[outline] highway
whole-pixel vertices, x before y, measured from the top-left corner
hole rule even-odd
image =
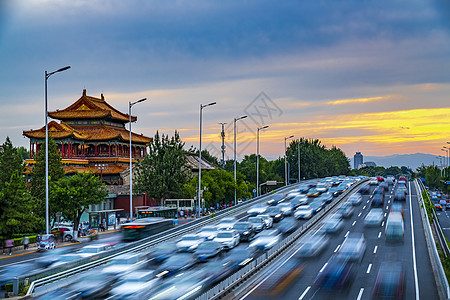
[[[405,233],[403,243],[386,243],[384,231],[386,216],[381,226],[374,228],[364,227],[363,221],[370,208],[370,195],[364,195],[362,204],[357,207],[351,218],[345,220],[345,226],[339,234],[331,235],[328,246],[324,252],[317,258],[306,260],[300,260],[295,256],[296,246],[292,247],[290,252],[262,272],[265,276],[260,276],[257,282],[229,297],[239,299],[259,299],[263,298],[280,299],[337,299],[372,299],[371,294],[380,264],[384,261],[398,261],[402,263],[405,274],[405,292],[404,299],[439,299],[426,246],[423,228],[419,213],[416,187],[409,182],[409,192],[404,207]],[[325,291],[314,284],[317,275],[324,269],[328,259],[336,253],[346,236],[349,232],[363,232],[366,239],[366,250],[362,262],[353,264],[353,281],[347,289],[342,291]],[[288,285],[277,294],[268,294],[264,286],[271,283],[278,274],[283,271],[283,266],[290,264],[289,260],[294,260],[294,264],[303,264],[302,272]],[[386,194],[385,211],[387,216],[393,202],[393,187]]]

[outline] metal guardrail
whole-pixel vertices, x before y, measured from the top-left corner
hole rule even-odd
[[[226,216],[237,215],[245,211],[251,206],[269,197],[272,194],[264,194],[233,207],[228,208],[217,213],[214,217],[206,216],[177,227],[124,246],[95,256],[96,260],[92,262],[92,258],[87,258],[78,261],[65,267],[51,269],[43,275],[41,273],[41,278],[33,280],[25,295],[29,297],[33,295],[36,288],[41,287],[47,284],[57,282],[90,269],[93,269],[106,263],[112,258],[119,255],[130,252],[142,251],[164,241],[178,237],[183,234],[193,231],[207,224],[217,221]],[[291,189],[300,183],[281,187],[274,192],[282,192]],[[13,281],[19,283],[30,279],[25,275],[18,278]]]
[[[367,181],[367,179],[353,185],[345,192],[318,214],[316,215],[293,233],[266,252],[260,256],[254,261],[251,264],[236,272],[229,277],[196,298],[196,300],[207,300],[219,299],[260,270],[274,259],[303,235],[313,226],[317,224],[322,218],[348,195]]]
[[[426,190],[424,185],[423,185],[422,181],[416,179],[414,183],[418,192],[418,198],[421,205],[418,206],[421,208],[421,217],[425,230],[425,236],[428,247],[431,264],[434,272],[436,282],[438,289],[439,296],[443,299],[450,299],[450,289],[448,281],[446,276],[437,250],[436,245],[431,228],[429,221],[428,215],[422,195],[422,191]],[[438,226],[440,230],[436,230],[437,234],[440,240],[442,238],[438,235],[442,234],[443,236],[442,230],[434,210],[433,211],[433,223]],[[448,247],[444,237],[442,236],[444,243],[441,242],[442,247]]]

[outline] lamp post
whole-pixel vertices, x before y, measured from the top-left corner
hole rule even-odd
[[[202,130],[202,112],[203,108],[214,105],[217,103],[215,102],[211,102],[211,103],[204,105],[200,104],[200,127],[199,134],[200,132],[199,149],[199,178],[198,197],[198,215],[200,218],[201,200],[201,166],[202,160],[201,156],[202,148],[201,144]]]
[[[287,187],[288,183],[288,179],[287,164],[287,159],[286,152],[287,150],[286,145],[286,141],[291,138],[295,136],[293,135],[292,135],[288,137],[285,137],[284,142],[285,150],[284,154],[285,158],[285,184]]]
[[[449,155],[449,152],[450,148],[449,150],[446,146],[442,146],[444,147],[440,150],[447,152],[446,153],[447,162],[445,164],[447,168],[449,164],[448,160],[450,159],[448,159]],[[444,157],[444,161],[445,163],[445,159]]]
[[[45,169],[46,197],[46,234],[49,234],[49,186],[48,177],[49,177],[48,173],[49,169],[48,160],[48,107],[47,102],[48,104],[47,97],[47,81],[50,76],[56,73],[61,72],[67,70],[71,68],[70,66],[67,66],[52,72],[49,72],[45,71],[45,145],[46,143],[45,152],[45,158],[46,164]]]
[[[237,203],[237,196],[236,183],[237,185],[236,176],[236,138],[236,122],[242,119],[247,118],[247,115],[243,115],[243,116],[236,118],[234,118],[234,180],[235,186],[234,205],[238,204]]]
[[[132,107],[136,104],[147,100],[147,98],[143,98],[134,102],[129,101],[129,148],[130,178],[130,221],[132,221],[133,217],[132,201],[133,197],[132,188],[133,184],[132,163],[132,130],[131,111]]]
[[[104,164],[95,164],[95,168],[96,167],[100,170],[101,176],[101,184],[102,182],[102,170],[105,169],[106,165]]]
[[[260,127],[257,128],[257,180],[256,184],[257,192],[257,196],[261,195],[260,194],[259,187],[259,134],[260,130],[261,130],[265,129],[269,127],[267,124],[266,126]]]

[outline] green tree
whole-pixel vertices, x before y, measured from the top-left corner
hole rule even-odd
[[[4,184],[10,181],[12,175],[17,171],[21,174],[25,171],[25,168],[23,160],[19,152],[19,149],[14,147],[9,137],[7,137],[5,143],[2,145],[3,151],[0,152],[0,189],[3,188]]]
[[[37,210],[37,214],[45,218],[45,190],[46,186],[45,181],[45,167],[46,163],[45,158],[45,143],[42,143],[40,152],[38,151],[36,159],[36,164],[31,172],[30,187],[31,195],[38,200],[39,206]],[[48,153],[49,177],[49,198],[50,196],[52,184],[65,176],[64,170],[62,167],[61,157],[57,150],[57,146],[54,140],[50,138],[49,141]],[[50,216],[54,216],[57,211],[56,208],[49,205]]]
[[[32,198],[27,189],[27,184],[23,175],[16,170],[8,181],[4,183],[0,193],[0,200],[3,212],[0,215],[0,235],[6,237],[11,238],[15,234],[35,232],[43,228],[45,225],[44,219],[36,213],[38,207],[36,201]]]
[[[149,153],[142,160],[137,163],[136,170],[136,174],[135,187],[137,192],[145,192],[150,196],[162,200],[167,198],[178,197],[182,195],[183,191],[183,185],[188,181],[188,176],[186,172],[186,162],[183,149],[184,144],[181,140],[176,130],[174,136],[170,138],[164,134],[160,137],[158,131],[149,146]]]
[[[60,211],[65,219],[73,220],[74,224],[74,229],[78,229],[79,222],[82,215],[89,206],[93,204],[99,204],[104,201],[108,194],[106,187],[101,182],[99,178],[92,173],[79,173],[72,176],[62,178],[52,184],[51,204],[54,208],[54,211]],[[76,233],[73,234],[77,237]]]
[[[437,188],[440,186],[441,174],[441,170],[436,166],[428,166],[425,173],[425,179],[426,185],[430,187],[431,188]]]

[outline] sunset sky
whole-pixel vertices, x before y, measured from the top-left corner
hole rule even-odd
[[[233,118],[248,115],[246,119],[238,121],[238,157],[256,152],[256,130],[258,126],[269,125],[268,129],[261,132],[261,155],[268,158],[283,156],[285,136],[318,138],[328,147],[334,145],[344,150],[349,158],[357,151],[370,156],[417,153],[444,154],[440,149],[450,138],[450,5],[445,0],[373,1],[196,1],[75,0],[71,1],[33,0],[0,0],[0,110],[1,144],[8,135],[15,145],[28,147],[29,140],[21,135],[23,131],[44,126],[44,72],[70,65],[72,69],[53,75],[48,81],[49,110],[63,109],[77,100],[85,88],[90,96],[99,97],[102,92],[107,102],[123,112],[128,113],[128,103],[146,96],[149,100],[133,107],[133,115],[139,117],[132,130],[152,137],[157,130],[170,135],[177,129],[187,145],[199,146],[199,106],[215,100],[217,104],[203,110],[203,147],[219,157],[221,122],[226,122],[227,157],[232,159]]]

